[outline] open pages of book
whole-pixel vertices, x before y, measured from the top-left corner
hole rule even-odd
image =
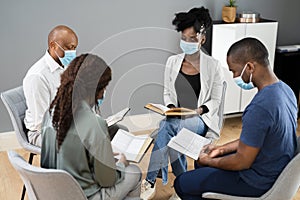
[[[181,107],[169,108],[161,104],[149,103],[145,105],[145,109],[146,108],[153,111],[158,113],[162,115],[169,116],[183,116],[194,115],[198,115],[198,113],[194,110],[187,108]]]
[[[169,110],[171,109],[169,108],[168,107],[161,104],[149,103],[145,105],[145,108],[149,109],[163,115],[165,115],[163,114]]]
[[[131,133],[121,129],[119,129],[111,142],[113,151],[115,153],[124,153],[128,161],[139,162],[150,145],[153,139],[148,135],[135,135]],[[120,158],[117,155],[116,158]]]
[[[129,112],[130,108],[128,108],[128,107],[124,109],[113,115],[108,117],[106,120],[106,121],[108,125],[108,127],[109,127],[115,124],[123,119],[125,115]]]
[[[183,154],[184,154],[195,160],[197,160],[199,156],[200,152],[204,146],[211,143],[211,140],[210,140],[191,131],[185,128],[183,128],[180,132],[169,141],[168,146]]]

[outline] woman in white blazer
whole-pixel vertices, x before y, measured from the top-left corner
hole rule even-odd
[[[164,79],[164,102],[167,107],[185,107],[196,110],[199,115],[182,118],[172,117],[168,117],[161,122],[152,152],[146,178],[142,183],[142,192],[141,197],[144,199],[151,199],[155,194],[155,182],[160,169],[162,173],[162,181],[164,185],[167,184],[168,167],[169,159],[172,166],[172,171],[176,177],[187,170],[187,164],[185,156],[172,149],[167,146],[168,142],[183,128],[189,129],[195,133],[213,139],[218,138],[220,133],[218,110],[220,106],[222,94],[224,78],[222,68],[219,62],[203,52],[201,48],[205,41],[205,31],[211,27],[212,21],[208,9],[202,8],[194,8],[187,12],[177,13],[173,21],[177,31],[181,33],[181,37],[180,46],[183,52],[182,54],[174,55],[168,58],[166,65]]]

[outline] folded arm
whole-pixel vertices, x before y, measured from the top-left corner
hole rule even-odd
[[[256,157],[260,149],[258,148],[252,147],[245,144],[241,141],[240,140],[236,140],[234,141],[218,147],[207,149],[206,149],[200,153],[198,161],[200,165],[205,165],[226,170],[231,170],[235,171],[242,170],[250,168]]]

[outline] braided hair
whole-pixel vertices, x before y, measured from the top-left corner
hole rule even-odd
[[[93,99],[95,104],[96,102],[97,94],[106,87],[111,79],[111,70],[103,60],[99,57],[95,55],[89,54],[82,54],[74,59],[67,68],[61,76],[61,83],[56,95],[55,99],[51,103],[49,111],[52,116],[52,124],[57,133],[58,148],[61,146],[72,123],[74,114],[77,110],[80,104],[84,100],[89,99]]]
[[[203,6],[199,8],[193,8],[187,12],[183,12],[177,13],[175,14],[175,18],[173,19],[172,24],[176,27],[175,29],[179,32],[181,32],[187,28],[192,27],[194,27],[194,29],[196,33],[200,33],[203,29],[206,30],[210,28],[212,24],[212,20],[209,13],[209,10],[205,8]]]

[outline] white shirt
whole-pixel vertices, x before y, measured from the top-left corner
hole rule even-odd
[[[26,111],[25,116],[24,122],[27,129],[31,131],[41,131],[41,126],[44,114],[49,107],[56,95],[57,90],[60,84],[60,76],[65,69],[58,64],[50,55],[47,50],[45,55],[36,62],[28,71],[23,80],[23,86],[27,107],[28,107]]]
[[[205,54],[204,52],[200,51],[200,82],[201,88],[198,100],[197,106],[206,105],[210,112],[204,114],[201,116],[203,120],[209,129],[205,137],[218,138],[220,134],[220,128],[218,124],[220,116],[218,116],[218,110],[222,100],[223,82],[225,80],[222,67],[219,61]],[[165,105],[172,104],[176,106],[178,105],[176,92],[175,87],[175,82],[181,67],[185,54],[184,53],[176,55],[170,56],[166,64],[164,79],[164,101]]]

